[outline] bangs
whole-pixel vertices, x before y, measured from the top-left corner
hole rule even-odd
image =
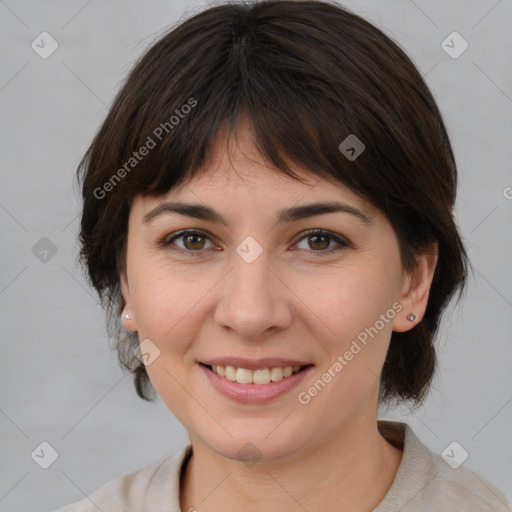
[[[143,171],[147,179],[142,183],[138,182],[138,189],[144,188],[144,195],[157,195],[164,194],[177,185],[187,183],[210,170],[215,151],[220,149],[228,154],[232,149],[232,141],[236,145],[241,133],[247,133],[257,149],[261,157],[277,171],[299,181],[308,181],[294,172],[292,166],[333,182],[333,164],[324,156],[319,140],[327,140],[321,132],[321,127],[312,123],[306,111],[302,117],[303,121],[296,119],[297,111],[288,117],[280,117],[271,111],[266,112],[259,106],[235,102],[224,105],[224,110],[217,113],[218,118],[207,123],[202,119],[191,120],[191,135],[184,138],[177,133],[174,143],[155,151],[152,160],[148,158],[147,165]],[[339,154],[335,153],[333,157],[338,158]]]
[[[320,84],[305,84],[282,63],[264,62],[265,56],[260,54],[261,63],[253,62],[254,69],[243,70],[241,62],[229,62],[235,57],[228,53],[224,70],[217,68],[216,76],[212,79],[209,70],[204,70],[203,83],[194,78],[196,87],[189,98],[183,97],[168,101],[174,105],[162,117],[159,125],[147,124],[142,139],[156,144],[141,164],[133,180],[137,191],[146,195],[160,195],[208,170],[208,165],[219,137],[226,140],[226,152],[242,127],[249,127],[254,143],[262,157],[280,172],[300,181],[300,176],[293,172],[290,163],[328,180],[337,180],[355,186],[351,176],[355,172],[354,163],[343,157],[338,148],[341,141],[356,131],[355,122],[349,125],[349,115],[343,112],[343,105],[336,104],[332,98],[319,96]],[[191,103],[196,106],[176,124],[176,110],[181,111]],[[135,136],[129,150],[136,151],[141,139]]]
[[[356,52],[351,46],[350,23],[338,36],[339,42],[312,26],[298,9],[295,18],[287,19],[288,30],[280,26],[283,21],[268,14],[258,20],[258,4],[248,14],[239,6],[233,10],[231,23],[226,23],[225,6],[223,23],[219,23],[213,8],[208,12],[209,20],[201,19],[202,30],[194,30],[197,18],[191,18],[162,39],[143,56],[128,78],[124,89],[132,92],[116,99],[112,110],[117,112],[116,126],[119,130],[109,150],[96,165],[109,168],[111,175],[122,169],[123,178],[116,181],[114,192],[132,201],[135,194],[160,195],[206,171],[216,141],[222,131],[228,133],[228,140],[237,133],[243,121],[249,122],[259,153],[278,171],[300,180],[290,167],[289,162],[325,179],[340,182],[381,209],[386,206],[381,199],[384,191],[400,200],[408,190],[409,149],[398,143],[403,136],[398,118],[405,113],[407,100],[398,97],[396,85],[390,83],[386,65],[366,71],[363,64],[371,49],[362,47]],[[364,152],[352,161],[338,147],[349,136],[356,136],[364,145]],[[409,127],[407,135],[414,153],[421,125],[420,119],[417,127]],[[397,51],[391,42],[385,53]],[[313,44],[303,44],[306,37]],[[330,23],[327,11],[324,22]]]

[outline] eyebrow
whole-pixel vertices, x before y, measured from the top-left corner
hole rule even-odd
[[[372,219],[366,214],[353,206],[339,202],[318,202],[305,205],[292,207],[278,211],[278,217],[277,224],[291,223],[300,220],[323,214],[340,212],[350,214],[354,216],[366,224],[372,224]],[[228,226],[228,221],[218,212],[210,207],[199,204],[193,204],[174,201],[161,203],[143,217],[143,223],[147,224],[152,220],[158,216],[165,213],[177,213],[181,215],[207,221],[219,223]]]

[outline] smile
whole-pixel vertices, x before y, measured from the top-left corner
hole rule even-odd
[[[199,362],[198,366],[210,386],[222,395],[232,400],[245,404],[261,404],[288,394],[315,368],[315,364],[289,365],[279,366],[277,361],[267,361],[264,366],[259,362],[245,360],[239,362],[240,366],[212,364]],[[253,365],[252,369],[245,368]],[[234,359],[229,362],[234,363]]]
[[[279,381],[292,375],[299,372],[304,367],[298,366],[294,366],[263,368],[253,370],[244,368],[237,368],[232,366],[212,365],[206,365],[211,371],[224,378],[230,381],[245,384],[251,384],[264,385],[273,382]]]

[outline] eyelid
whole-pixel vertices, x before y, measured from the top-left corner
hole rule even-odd
[[[308,236],[317,235],[321,235],[326,236],[330,238],[336,242],[339,246],[352,247],[351,242],[347,238],[343,236],[325,229],[317,228],[313,228],[301,232],[294,240],[294,244],[298,243]],[[312,253],[324,254],[328,253],[333,252],[340,248],[340,247],[322,251],[307,251]]]
[[[347,238],[343,236],[325,229],[318,228],[315,228],[302,231],[293,239],[293,246],[309,236],[318,235],[323,235],[328,237],[332,240],[336,242],[338,246],[327,250],[315,251],[311,250],[306,252],[308,252],[320,255],[333,253],[348,247],[352,247],[352,243]],[[172,233],[164,237],[159,243],[160,246],[167,247],[171,245],[174,241],[187,235],[191,235],[196,234],[204,237],[213,243],[212,236],[206,231],[196,228],[189,228]],[[182,253],[191,254],[202,254],[206,249],[202,249],[195,251],[178,248],[172,249]]]
[[[166,247],[172,244],[174,240],[178,239],[187,235],[191,235],[195,234],[200,235],[206,238],[212,243],[212,235],[206,231],[200,229],[194,228],[190,228],[177,231],[165,236],[159,243],[159,246]],[[199,253],[205,250],[195,251],[185,250],[178,248],[175,250],[190,253]]]

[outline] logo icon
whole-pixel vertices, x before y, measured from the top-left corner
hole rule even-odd
[[[252,467],[262,458],[262,454],[260,450],[252,443],[248,441],[237,453],[237,458],[242,462],[248,467]]]
[[[49,58],[57,49],[59,44],[48,32],[44,31],[34,39],[31,44],[32,49],[43,59]]]
[[[140,361],[146,366],[150,365],[158,358],[160,354],[160,350],[151,340],[147,338],[142,341],[139,346],[135,348],[133,352],[136,357]]]
[[[466,51],[469,46],[468,42],[464,39],[460,33],[454,31],[446,37],[441,44],[442,49],[453,59],[457,59]]]
[[[236,251],[247,263],[251,263],[255,261],[259,257],[263,251],[263,249],[261,246],[253,237],[249,236],[244,239],[237,247]]]
[[[355,161],[361,154],[365,149],[365,145],[355,134],[351,134],[345,138],[338,147],[340,151],[347,159],[351,161]]]
[[[31,452],[31,457],[42,469],[46,469],[50,467],[57,459],[59,455],[57,451],[47,442],[43,441]]]
[[[462,465],[469,456],[468,452],[467,452],[458,442],[454,441],[449,444],[441,454],[443,459],[452,469],[456,469]]]
[[[52,241],[46,237],[42,237],[32,248],[32,252],[42,263],[46,263],[51,260],[58,250],[56,245]]]

